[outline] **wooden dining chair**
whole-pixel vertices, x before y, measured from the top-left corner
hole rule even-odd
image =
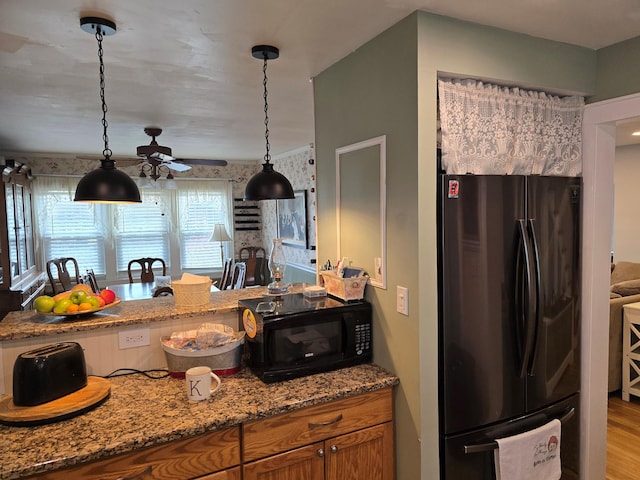
[[[46,270],[54,295],[71,289],[73,285],[81,283],[78,264],[75,258],[71,257],[63,257],[52,259],[46,262]],[[68,266],[69,262],[73,268],[72,272],[69,271]]]
[[[264,269],[266,254],[264,247],[242,247],[239,252],[239,256],[240,260],[246,263],[246,279],[245,286],[263,285],[265,280]]]
[[[232,275],[232,271],[233,259],[227,259],[224,263],[222,275],[219,286],[217,287],[221,290],[225,290],[228,289],[231,283]]]
[[[163,259],[159,258],[144,257],[139,259],[134,259],[129,262],[127,267],[129,282],[134,284],[134,280],[133,276],[137,269],[133,267],[134,263],[140,265],[141,270],[140,275],[140,282],[149,283],[154,281],[153,263],[159,263],[162,268],[162,275],[166,276],[166,264]]]

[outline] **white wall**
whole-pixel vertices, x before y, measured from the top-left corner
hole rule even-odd
[[[638,208],[640,204],[640,190],[638,182],[640,178],[640,145],[630,145],[616,148],[616,153],[614,169],[614,216],[613,239],[614,262],[627,261],[640,262],[640,225]]]

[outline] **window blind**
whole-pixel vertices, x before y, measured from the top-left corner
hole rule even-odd
[[[41,244],[42,256],[45,261],[49,259],[63,257],[72,257],[77,260],[81,275],[85,273],[87,269],[93,269],[96,274],[101,275],[106,274],[105,255],[105,237],[101,223],[101,216],[97,205],[73,202],[72,193],[75,189],[78,179],[72,178],[39,178],[34,181],[34,206],[36,210],[36,220],[35,225]]]
[[[116,205],[112,207],[116,209],[114,224],[117,272],[126,272],[130,260],[147,257],[162,258],[169,268],[171,263],[170,254],[169,224],[170,210],[170,191],[156,191],[141,190],[142,204],[132,204]],[[140,265],[136,265],[135,269],[140,269]]]
[[[182,268],[222,268],[223,261],[220,256],[220,242],[210,242],[209,239],[215,224],[220,223],[225,224],[230,235],[229,222],[230,193],[228,183],[223,181],[198,181],[186,188],[181,186],[178,192],[180,250]]]

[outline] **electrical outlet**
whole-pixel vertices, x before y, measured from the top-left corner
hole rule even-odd
[[[408,288],[399,286],[397,286],[397,312],[409,316],[408,293]]]
[[[138,329],[133,329],[125,330],[118,332],[119,349],[125,349],[143,346],[146,346],[150,344],[150,333],[149,328],[140,328]]]

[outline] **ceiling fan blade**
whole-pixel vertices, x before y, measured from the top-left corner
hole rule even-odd
[[[169,155],[158,152],[151,153],[148,157],[158,159],[164,162],[170,162],[177,159]]]
[[[178,161],[188,164],[200,165],[215,166],[227,166],[228,162],[226,160],[210,159],[187,159],[179,158]]]
[[[190,170],[193,167],[189,167],[191,166],[180,163],[173,162],[167,161],[163,161],[163,165],[167,166],[169,169],[181,172]]]

